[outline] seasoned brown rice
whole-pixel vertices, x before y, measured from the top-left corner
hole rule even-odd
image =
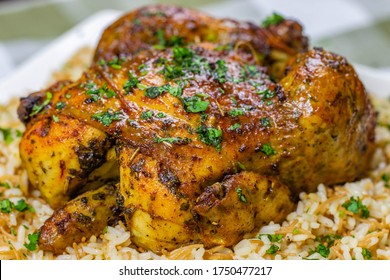
[[[9,213],[0,213],[0,259],[132,259],[359,259],[390,259],[390,241],[389,237],[390,219],[390,176],[390,101],[374,99],[374,103],[379,115],[379,124],[376,129],[376,138],[377,148],[371,166],[371,170],[367,178],[341,186],[331,187],[319,185],[316,193],[301,193],[299,202],[295,211],[289,214],[285,221],[281,224],[270,223],[259,230],[259,237],[244,239],[231,248],[218,247],[206,249],[200,244],[194,244],[160,255],[135,247],[130,241],[130,233],[122,222],[114,227],[109,227],[99,236],[93,236],[87,240],[67,248],[65,254],[59,255],[37,249],[31,252],[24,245],[29,243],[28,236],[38,230],[45,220],[54,212],[44,201],[37,190],[29,190],[26,172],[22,167],[18,149],[20,134],[24,128],[17,118],[16,111],[18,100],[13,100],[5,106],[0,106],[0,140],[0,201],[8,199],[15,204],[23,198],[33,209],[20,212],[14,209]],[[74,78],[79,75],[91,55],[91,50],[84,49],[67,64],[63,71],[54,74],[55,79]],[[369,216],[363,218],[361,213],[354,213],[346,209],[345,204],[352,198],[359,201],[369,210]]]

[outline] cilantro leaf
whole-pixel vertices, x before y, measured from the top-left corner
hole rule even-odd
[[[151,118],[152,116],[153,118],[154,112],[151,110],[147,110],[149,111],[144,111],[141,113],[140,118],[146,120]]]
[[[262,27],[266,28],[272,25],[276,25],[284,21],[284,17],[279,14],[274,12],[274,13],[266,18],[262,23]]]
[[[359,215],[363,218],[368,218],[370,214],[369,210],[368,210],[367,206],[364,205],[359,197],[356,199],[353,197],[351,197],[348,201],[342,204],[343,207],[349,211],[355,214],[361,214]]]
[[[228,114],[233,117],[242,116],[240,115],[245,115],[245,113],[244,109],[240,108],[232,108],[229,112]]]
[[[237,188],[236,190],[238,197],[241,202],[246,203],[247,201],[246,196],[242,193],[242,189],[241,188]]]
[[[281,234],[259,234],[258,238],[261,239],[261,236],[267,236],[267,238],[268,238],[270,242],[281,242],[282,238],[283,240],[283,235]]]
[[[37,249],[38,241],[40,233],[39,231],[32,234],[28,234],[28,237],[29,243],[25,243],[24,246],[30,251],[35,251]]]
[[[4,141],[7,144],[11,144],[14,139],[13,135],[12,134],[12,130],[9,128],[0,128],[0,132],[2,132]]]
[[[196,128],[195,132],[198,133],[198,139],[208,145],[215,146],[218,151],[221,149],[222,137],[222,130],[211,127],[207,127],[204,125],[202,125],[197,128]]]
[[[133,73],[129,72],[128,75],[129,79],[127,80],[123,86],[123,87],[127,94],[128,93],[135,87],[136,87],[139,82],[138,78],[133,75]]]
[[[322,244],[320,244],[316,247],[315,252],[319,253],[322,257],[327,258],[328,258],[330,251],[330,249],[326,246]]]
[[[362,248],[362,254],[365,260],[370,260],[372,257],[372,255],[370,251],[366,248]]]
[[[261,148],[261,151],[268,156],[272,155],[276,155],[277,153],[272,147],[270,143],[268,143],[264,144]]]
[[[113,121],[118,121],[122,119],[123,117],[122,112],[120,111],[112,112],[108,110],[109,111],[94,114],[93,116],[92,114],[92,119],[96,120],[101,123],[105,126],[109,126]]]
[[[278,246],[274,244],[272,244],[269,249],[266,250],[266,254],[268,254],[272,255],[276,254],[276,252],[280,249],[279,246]]]
[[[210,103],[208,102],[210,101],[203,101],[200,97],[196,96],[192,96],[190,97],[186,97],[182,98],[182,102],[185,110],[186,112],[195,113],[202,112],[206,111],[207,108]]]
[[[217,66],[215,70],[214,75],[215,79],[220,83],[225,83],[227,79],[226,77],[227,75],[228,68],[226,65],[226,61],[222,60],[217,60],[216,62],[216,66]]]
[[[145,95],[146,96],[153,99],[161,95],[164,91],[164,87],[162,87],[152,86],[147,88],[144,93]]]
[[[14,209],[20,212],[25,212],[23,211],[29,210],[31,212],[35,212],[34,208],[31,205],[27,204],[25,200],[23,199],[22,199],[18,201],[16,205],[14,205]]]
[[[12,202],[8,199],[3,199],[5,200],[0,200],[0,211],[3,213],[10,213],[12,210],[14,206],[13,202]]]
[[[236,123],[232,125],[227,129],[230,131],[234,131],[241,128],[241,124],[240,123]]]
[[[31,117],[39,113],[43,108],[49,104],[53,96],[51,92],[46,92],[46,99],[40,105],[34,104],[32,111],[29,116]]]
[[[2,186],[6,188],[6,189],[10,189],[11,187],[10,183],[8,182],[0,182],[0,186]]]

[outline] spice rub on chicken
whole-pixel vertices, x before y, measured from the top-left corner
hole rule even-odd
[[[20,145],[20,153],[32,186],[39,189],[43,196],[56,211],[41,228],[39,242],[41,248],[59,253],[72,244],[102,231],[106,225],[123,218],[130,231],[133,244],[157,252],[174,249],[188,243],[202,243],[207,247],[232,245],[271,221],[280,222],[292,211],[299,192],[314,192],[320,183],[331,185],[353,180],[365,174],[373,152],[375,115],[365,89],[351,65],[341,56],[319,49],[307,49],[307,40],[297,22],[277,17],[271,18],[261,26],[225,19],[217,19],[193,10],[161,5],[142,8],[123,16],[103,33],[91,66],[79,80],[59,82],[51,87],[22,99],[17,113],[27,126]]]

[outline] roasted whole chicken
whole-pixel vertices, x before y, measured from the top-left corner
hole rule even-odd
[[[158,252],[174,249],[189,243],[203,243],[207,248],[218,245],[231,246],[269,222],[281,222],[294,208],[299,192],[314,192],[320,183],[331,185],[353,180],[364,175],[368,169],[374,146],[375,114],[364,87],[350,64],[342,57],[318,48],[308,49],[308,42],[297,22],[274,15],[261,26],[246,22],[214,18],[194,10],[160,5],[141,8],[123,16],[104,31],[89,69],[76,81],[60,81],[49,88],[22,98],[17,114],[27,126],[20,145],[20,154],[32,186],[39,189],[46,200],[56,210],[40,229],[39,248],[60,253],[68,246],[92,235],[99,235],[105,227],[123,220],[131,232],[132,242],[138,246]]]

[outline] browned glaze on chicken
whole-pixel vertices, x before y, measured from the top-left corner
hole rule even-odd
[[[140,51],[161,49],[165,46],[171,46],[191,43],[209,42],[217,44],[219,49],[241,49],[254,53],[257,64],[267,64],[269,72],[277,76],[281,74],[276,68],[283,65],[289,57],[299,52],[307,50],[308,41],[302,32],[302,27],[295,21],[287,19],[275,25],[271,25],[264,28],[250,22],[246,22],[229,19],[217,19],[199,11],[173,6],[164,6],[158,5],[142,8],[123,16],[105,30],[95,52],[94,60],[95,64],[102,60],[110,61],[112,59],[137,55]]]
[[[59,84],[23,99],[18,111],[27,128],[21,143],[21,157],[27,169],[31,184],[39,189],[53,208],[60,208],[42,228],[40,247],[58,252],[73,242],[93,234],[92,229],[100,229],[113,213],[107,210],[76,232],[72,228],[74,223],[69,223],[69,229],[63,229],[63,215],[69,217],[71,211],[84,213],[80,202],[66,202],[76,195],[110,181],[117,182],[125,220],[135,244],[154,251],[171,250],[188,243],[201,242],[207,247],[218,245],[231,246],[269,221],[281,222],[294,207],[294,202],[300,191],[313,192],[320,183],[331,185],[353,180],[366,172],[373,151],[375,115],[365,90],[354,70],[343,57],[320,49],[306,50],[307,41],[296,22],[285,20],[265,28],[248,23],[212,18],[196,11],[167,6],[151,6],[125,15],[105,31],[97,48],[93,64],[78,81]],[[113,193],[110,202],[118,200]]]

